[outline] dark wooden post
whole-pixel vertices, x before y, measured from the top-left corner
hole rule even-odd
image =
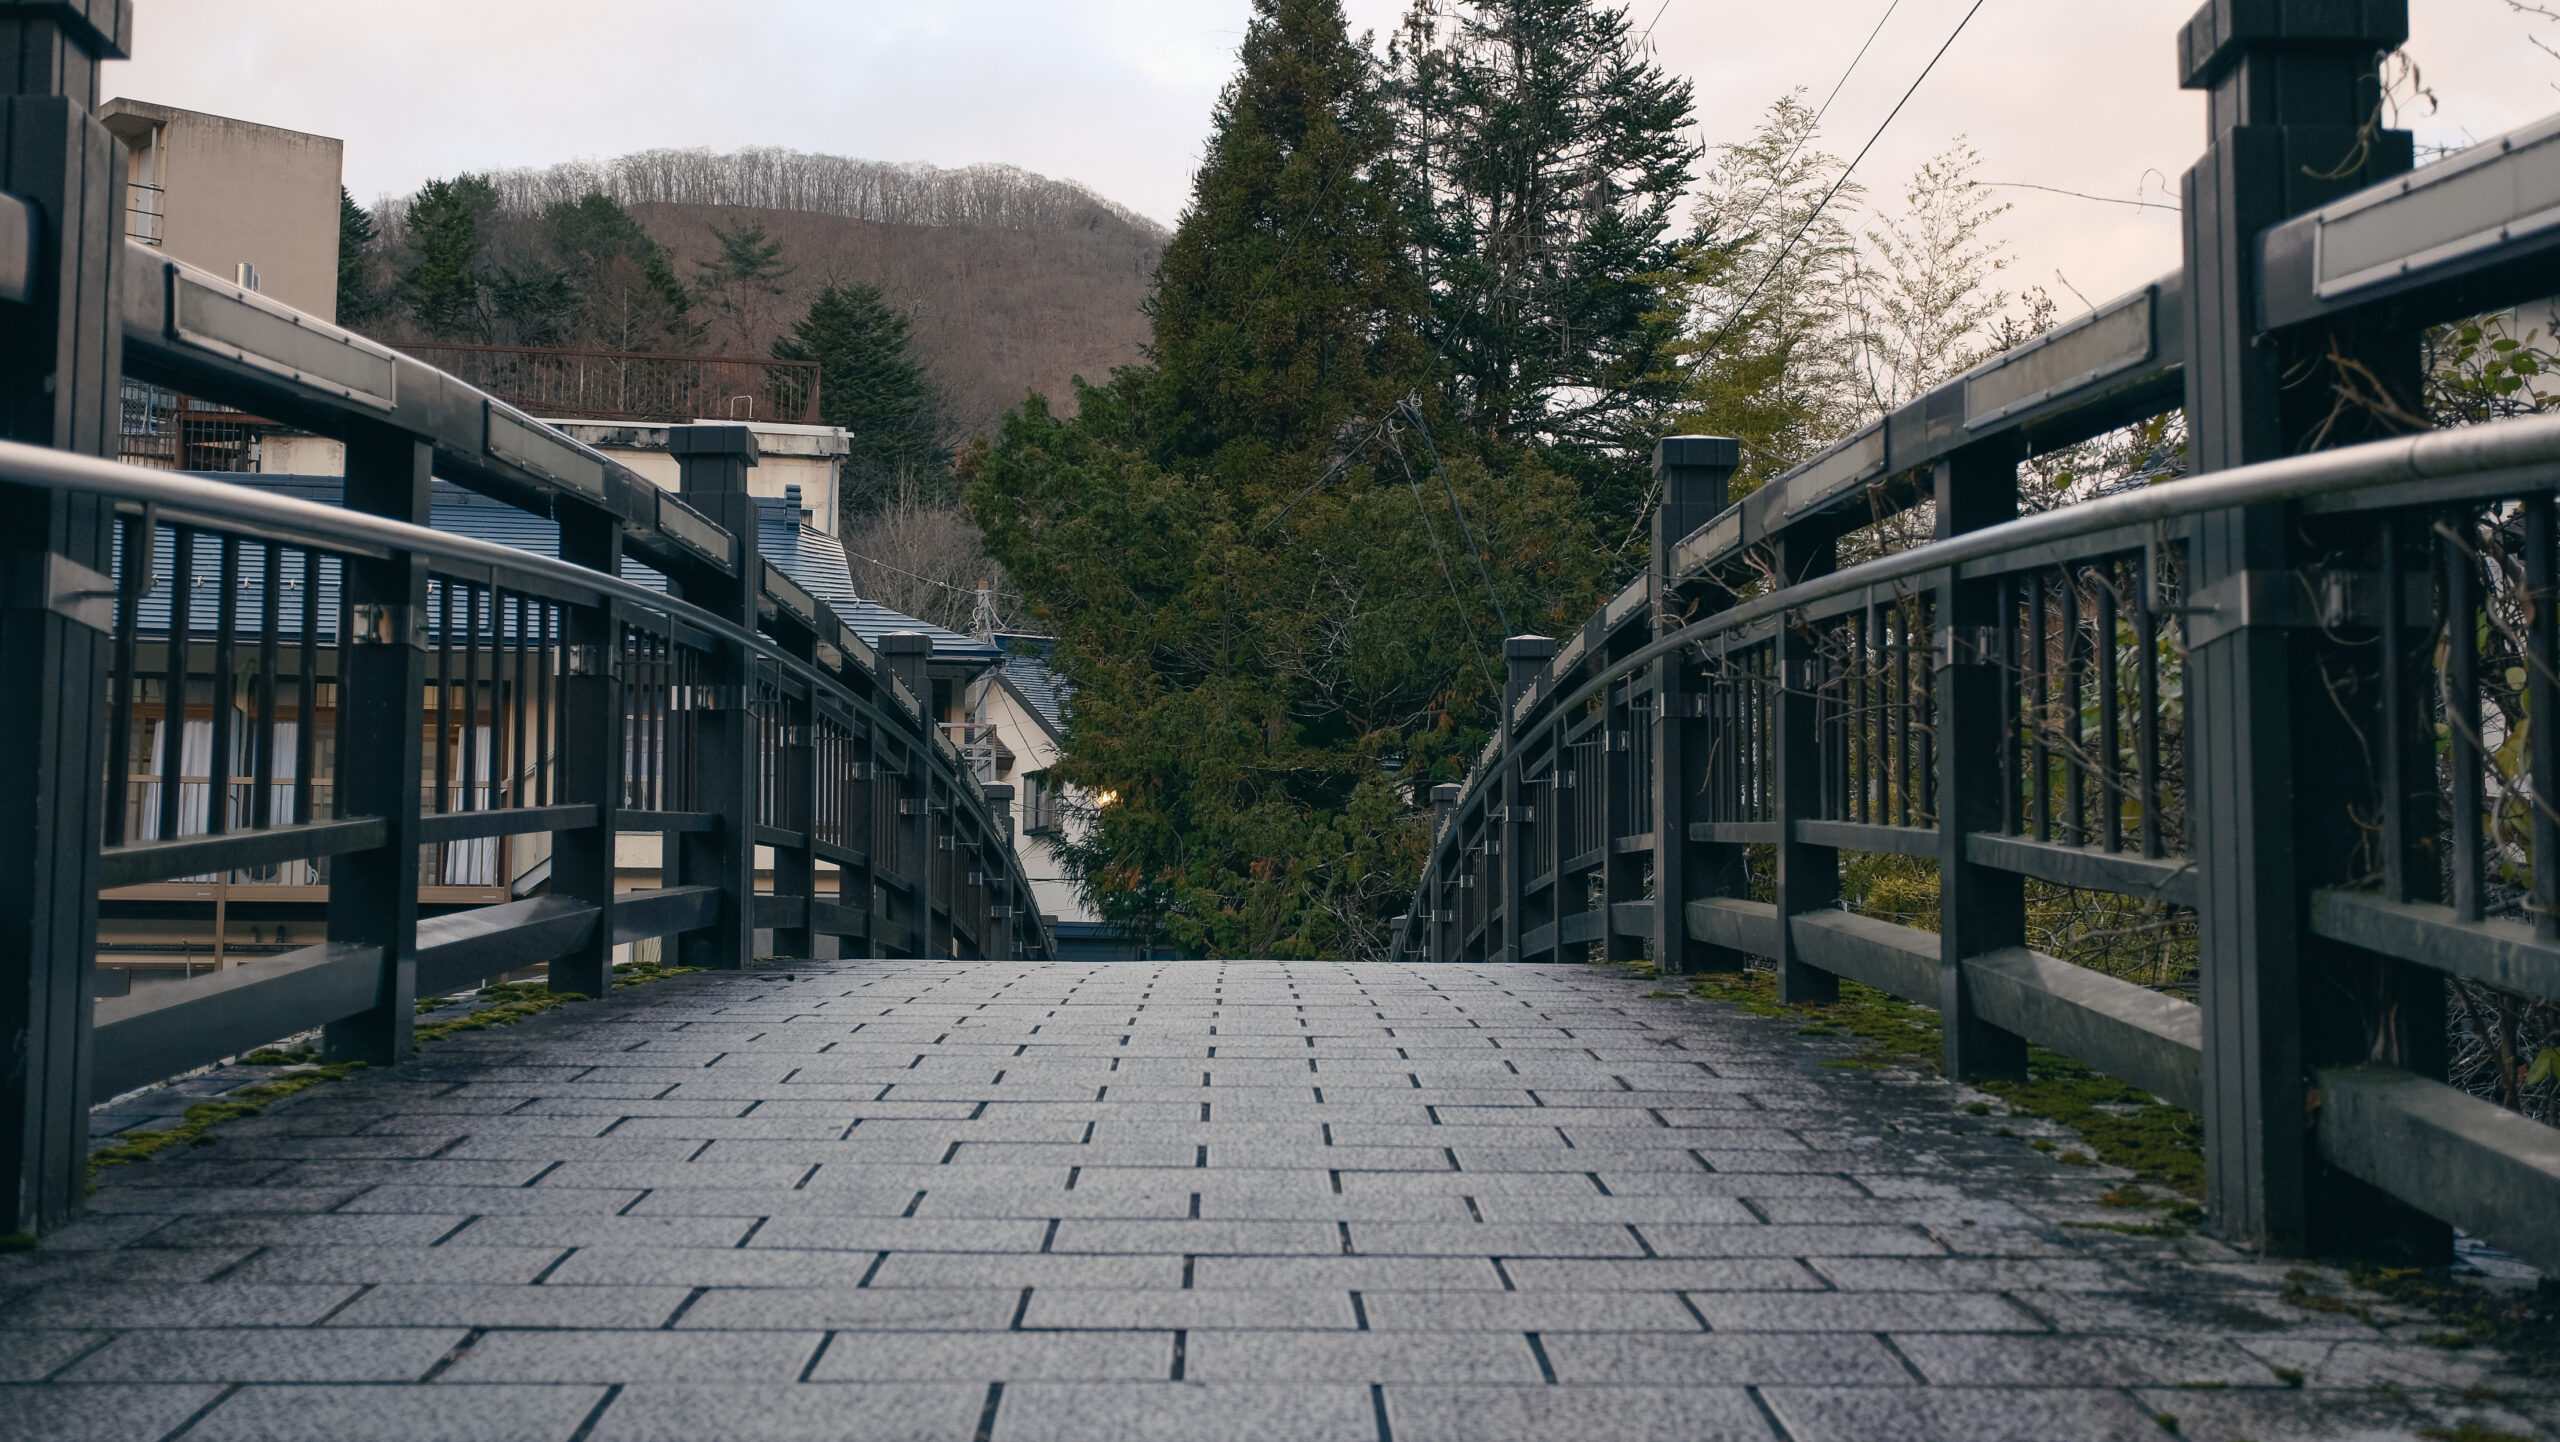
[[[907,932],[905,956],[933,955],[931,884],[934,860],[930,810],[930,771],[934,720],[927,666],[932,641],[922,633],[901,631],[884,635],[878,647],[884,670],[904,688],[917,705],[918,742],[900,747],[908,756],[903,775],[894,780],[899,795],[889,873],[902,882],[894,908],[895,919]],[[899,726],[903,712],[893,693],[882,707]]]
[[[815,691],[793,697],[786,686],[774,702],[779,709],[773,738],[777,754],[770,759],[780,813],[767,819],[768,824],[797,834],[795,840],[776,840],[771,843],[774,896],[799,900],[799,924],[776,926],[771,937],[773,954],[805,959],[816,955],[816,934],[809,924],[808,908],[815,900],[816,857],[813,846],[816,808]],[[771,630],[780,651],[814,666],[817,636],[785,608],[778,608]]]
[[[0,1234],[51,1229],[77,1216],[84,1202],[91,1077],[90,1026],[108,675],[113,507],[96,499],[0,485],[0,790],[0,1118]],[[12,59],[0,121],[0,188],[36,203],[41,229],[30,304],[0,314],[0,431],[13,440],[112,457],[120,429],[121,334],[113,281],[122,248],[123,174],[113,139],[89,114],[98,100],[98,63],[128,55],[131,0],[90,0],[90,4],[0,4],[0,37]]]
[[[725,639],[718,644],[706,679],[717,705],[697,718],[697,762],[701,804],[722,818],[717,830],[683,834],[678,843],[683,881],[719,887],[718,917],[710,927],[682,934],[679,945],[685,965],[725,969],[743,968],[754,956],[755,839],[758,814],[760,739],[753,705],[752,654]],[[736,538],[737,576],[687,582],[684,598],[752,632],[757,626],[763,571],[754,498],[748,493],[746,473],[758,460],[753,433],[745,426],[695,425],[669,428],[670,452],[678,459],[683,498]]]
[[[1838,999],[1838,976],[1801,960],[1789,918],[1831,907],[1839,898],[1838,849],[1799,841],[1794,824],[1819,816],[1822,779],[1818,686],[1821,661],[1817,635],[1797,617],[1782,617],[1774,643],[1770,768],[1777,833],[1775,865],[1779,997],[1782,1001],[1824,1003]],[[1837,566],[1837,535],[1826,526],[1808,522],[1779,532],[1773,548],[1778,587],[1790,586],[1829,574]]]
[[[1619,684],[1606,699],[1603,766],[1607,779],[1601,959],[1616,962],[1643,960],[1651,935],[1630,933],[1620,922],[1620,907],[1644,903],[1646,874],[1655,838],[1637,830],[1649,798],[1635,762],[1635,719],[1639,706],[1650,703],[1640,694],[1649,683],[1640,673]]]
[[[2003,753],[2014,744],[2015,717],[2001,714],[2004,686],[1999,582],[1995,579],[1966,580],[1943,574],[1935,594],[1939,866],[1941,882],[1939,967],[1943,1070],[1963,1080],[2025,1079],[2026,1041],[1979,1019],[1961,960],[2025,942],[2024,881],[2019,874],[1972,863],[1965,839],[1975,831],[1999,831],[2004,813]],[[1933,468],[1937,540],[2015,519],[2018,507],[2016,451],[2008,444],[1986,443],[1960,449]]]
[[[2421,1075],[2442,1073],[2442,980],[2312,936],[2305,917],[2309,889],[2354,876],[2352,791],[2329,780],[2365,771],[2364,756],[2320,679],[2339,658],[2316,633],[2290,630],[2237,604],[2248,583],[2318,560],[2327,537],[2273,505],[2200,516],[2191,541],[2188,675],[2192,852],[2198,869],[2209,1209],[2220,1231],[2279,1255],[2347,1251],[2426,1262],[2449,1256],[2448,1229],[2323,1164],[2314,1145],[2312,1069],[2396,1054]],[[2189,443],[2195,469],[2209,471],[2279,457],[2316,436],[2326,446],[2366,439],[2383,429],[2370,411],[2335,407],[2333,356],[2352,357],[2408,408],[2417,404],[2414,336],[2358,325],[2259,333],[2257,239],[2268,226],[2411,167],[2408,132],[2372,128],[2381,112],[2376,60],[2406,39],[2405,0],[2266,0],[2245,6],[2219,0],[2201,9],[2179,38],[2182,85],[2208,92],[2208,147],[2183,182]]]
[[[550,963],[551,989],[603,997],[611,988],[617,833],[616,813],[622,800],[625,760],[621,628],[610,605],[564,607],[563,699],[559,746],[560,796],[564,804],[590,804],[598,808],[595,826],[554,833],[553,894],[590,902],[599,908],[598,924],[584,946]],[[601,509],[564,500],[556,507],[562,558],[605,575],[618,575],[623,531],[617,517]],[[661,872],[671,872],[673,837],[661,836]]]
[[[1524,808],[1535,805],[1525,781],[1525,765],[1517,747],[1514,725],[1516,706],[1537,679],[1540,667],[1557,653],[1556,643],[1544,636],[1525,635],[1506,638],[1503,649],[1507,667],[1501,724],[1503,736],[1502,817],[1499,829],[1502,945],[1494,960],[1521,961],[1527,909],[1525,896],[1532,861],[1524,841]]]
[[[1743,848],[1690,838],[1690,822],[1707,818],[1702,796],[1710,726],[1696,714],[1704,693],[1690,683],[1691,664],[1676,653],[1657,662],[1653,769],[1655,789],[1655,958],[1664,974],[1740,968],[1743,955],[1689,939],[1685,903],[1721,892],[1729,875],[1739,873]],[[1714,602],[1673,591],[1677,544],[1726,508],[1729,477],[1739,463],[1739,441],[1726,437],[1680,436],[1658,442],[1652,464],[1663,489],[1652,532],[1656,635],[1667,634],[1699,618]]]
[[[1435,961],[1455,960],[1454,915],[1449,908],[1447,895],[1452,878],[1446,870],[1436,870],[1428,876],[1427,891],[1431,907],[1428,920],[1428,944],[1424,960]],[[1432,833],[1435,849],[1449,833],[1454,822],[1456,805],[1463,794],[1463,787],[1457,783],[1438,783],[1432,789],[1433,816]],[[1452,865],[1457,862],[1458,853],[1453,850],[1446,853]]]
[[[993,834],[982,862],[989,878],[990,912],[984,946],[987,959],[1010,960],[1022,955],[1018,929],[1025,903],[1012,889],[1012,859],[1015,830],[1012,806],[1016,791],[1011,784],[992,783],[982,786],[993,824]],[[1003,916],[994,914],[997,907],[1004,908]]]
[[[392,1064],[409,1056],[415,1011],[417,898],[421,860],[417,830],[422,769],[428,568],[423,558],[397,552],[385,561],[350,557],[343,562],[351,628],[339,681],[340,741],[335,789],[336,815],[383,817],[387,830],[383,847],[331,858],[326,922],[330,942],[381,947],[382,975],[375,1008],[324,1028],[323,1051],[328,1060]],[[344,501],[346,508],[421,525],[429,521],[432,446],[409,432],[358,422],[347,430]]]

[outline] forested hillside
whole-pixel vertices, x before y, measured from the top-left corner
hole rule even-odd
[[[829,281],[869,284],[912,320],[915,352],[942,387],[951,426],[961,440],[990,430],[1030,391],[1065,396],[1072,376],[1101,377],[1138,359],[1148,331],[1140,306],[1152,279],[1158,239],[1123,222],[1065,230],[999,229],[973,224],[930,226],[813,213],[699,204],[639,203],[631,212],[688,276],[720,253],[713,226],[746,222],[761,225],[792,268],[772,306],[776,314],[796,320]]]
[[[356,320],[378,334],[625,349],[765,355],[829,284],[871,287],[912,322],[913,352],[936,383],[953,444],[990,429],[1030,391],[1064,396],[1074,375],[1097,377],[1137,360],[1147,332],[1141,310],[1166,233],[1152,221],[1074,184],[994,164],[949,170],[760,148],[726,154],[682,149],[442,180],[349,220],[371,227],[343,289],[354,288]],[[724,287],[717,275],[724,249],[715,231],[751,227],[778,248],[768,274]],[[441,222],[453,254],[441,292],[430,255]],[[622,216],[637,221],[655,257],[616,233]],[[469,245],[450,236],[457,210],[470,215]],[[610,262],[627,253],[630,274],[617,280]]]

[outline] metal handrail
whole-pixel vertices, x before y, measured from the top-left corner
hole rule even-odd
[[[90,494],[159,509],[166,519],[227,524],[361,552],[394,551],[536,577],[679,619],[820,683],[845,702],[859,707],[861,699],[836,676],[780,649],[772,641],[716,614],[625,579],[551,557],[378,516],[179,473],[154,470],[18,442],[0,441],[0,480]],[[925,725],[923,750],[943,758],[956,785],[980,796],[974,771],[947,756],[938,727]],[[1008,850],[1008,867],[1019,872],[1019,861]],[[895,681],[883,672],[884,690]]]
[[[1862,563],[1750,600],[1654,639],[1569,692],[1540,697],[1526,723],[1512,728],[1509,745],[1537,742],[1561,717],[1602,689],[1689,645],[1818,601],[2038,546],[2215,511],[2435,480],[2513,477],[2516,489],[2560,487],[2560,413],[2415,434],[2235,467],[2028,516]],[[1424,875],[1438,868],[1456,825],[1436,839]],[[1484,764],[1471,773],[1461,809],[1474,800],[1475,781],[1498,768]],[[1497,734],[1493,755],[1499,756],[1504,740]]]
[[[290,527],[300,539],[362,551],[401,551],[467,565],[484,565],[537,576],[673,616],[798,668],[807,666],[761,636],[716,614],[617,576],[500,544],[229,483],[118,463],[16,442],[0,441],[0,479],[104,496],[184,514],[186,520],[262,528]]]

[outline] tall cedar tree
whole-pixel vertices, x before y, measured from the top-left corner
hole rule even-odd
[[[1037,616],[1060,637],[1053,661],[1077,687],[1062,778],[1103,799],[1069,861],[1105,917],[1220,956],[1370,955],[1409,888],[1426,838],[1416,798],[1484,740],[1500,632],[1477,563],[1489,570],[1508,616],[1553,631],[1583,616],[1596,592],[1596,550],[1571,483],[1534,464],[1498,476],[1463,451],[1450,455],[1450,480],[1485,555],[1465,555],[1443,489],[1393,408],[1434,379],[1419,329],[1426,303],[1395,197],[1396,175],[1372,57],[1350,41],[1336,0],[1258,0],[1239,75],[1223,95],[1193,201],[1165,255],[1154,308],[1154,366],[1120,371],[1108,387],[1080,386],[1072,421],[1034,395],[971,466],[968,507]]]
[[[343,326],[356,329],[371,321],[380,305],[371,280],[370,261],[377,230],[369,213],[341,186],[336,301],[336,321]]]
[[[1536,447],[1581,483],[1603,527],[1628,528],[1650,485],[1645,458],[1679,386],[1665,355],[1679,328],[1660,281],[1679,261],[1673,220],[1702,149],[1688,137],[1693,88],[1649,62],[1624,10],[1584,0],[1416,0],[1390,50],[1390,87],[1406,211],[1432,297],[1427,330],[1443,359],[1442,408],[1493,442]]]
[[[771,348],[778,359],[820,363],[820,419],[852,433],[852,453],[846,458],[842,483],[843,512],[849,519],[871,514],[893,497],[908,493],[947,506],[951,448],[943,396],[922,363],[912,355],[909,317],[887,303],[875,286],[831,282],[821,290],[805,316]]]
[[[484,227],[498,209],[499,195],[488,177],[466,173],[449,180],[428,180],[410,204],[406,222],[412,262],[400,273],[398,293],[426,337],[481,340],[487,335],[482,296],[489,280],[482,257]]]
[[[1256,0],[1256,16],[1241,50],[1242,73],[1223,93],[1192,202],[1159,264],[1151,355],[1160,377],[1152,420],[1161,461],[1207,461],[1239,486],[1276,481],[1268,462],[1285,456],[1320,468],[1336,427],[1350,417],[1378,418],[1427,374],[1427,353],[1416,328],[1425,302],[1395,202],[1389,128],[1370,55],[1349,40],[1335,0]]]

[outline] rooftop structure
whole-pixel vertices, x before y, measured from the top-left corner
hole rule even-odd
[[[125,227],[129,237],[320,318],[335,319],[342,147],[339,139],[119,97],[100,107],[99,118],[124,145],[126,184]]]

